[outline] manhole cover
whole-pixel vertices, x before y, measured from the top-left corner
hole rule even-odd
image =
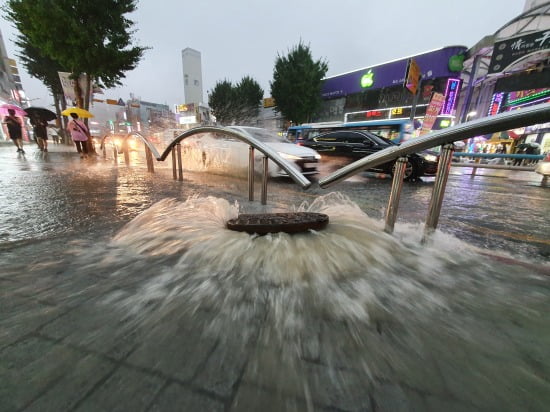
[[[311,229],[316,230],[322,230],[329,224],[329,216],[321,213],[305,212],[292,212],[290,213],[245,214],[240,214],[237,218],[228,220],[226,224],[227,228],[231,230],[263,235],[269,233],[285,232],[290,234],[295,233],[305,232]]]

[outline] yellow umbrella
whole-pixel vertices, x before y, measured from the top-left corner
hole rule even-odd
[[[68,108],[61,112],[62,115],[66,116],[70,116],[71,113],[75,113],[79,116],[77,117],[86,118],[90,118],[94,117],[94,115],[88,111],[84,109],[76,107],[71,107],[73,108]]]

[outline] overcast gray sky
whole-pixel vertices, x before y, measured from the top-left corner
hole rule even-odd
[[[104,97],[127,100],[131,93],[143,100],[170,105],[184,103],[181,51],[188,46],[201,52],[205,101],[207,90],[211,90],[218,81],[226,79],[236,83],[249,74],[263,87],[265,97],[269,97],[274,64],[277,54],[284,55],[301,40],[310,46],[314,59],[323,58],[328,62],[329,76],[452,45],[472,46],[484,36],[493,33],[523,11],[525,0],[294,0],[210,0],[194,1],[172,0],[139,0],[137,12],[128,16],[136,23],[135,44],[150,47],[136,69],[126,74],[123,87],[106,91]],[[53,100],[38,80],[29,78],[19,63],[24,88],[33,105],[50,106]],[[0,25],[9,55],[15,59],[18,52],[12,42],[16,32],[6,20],[0,19]]]

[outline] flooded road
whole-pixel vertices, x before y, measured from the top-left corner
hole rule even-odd
[[[383,233],[383,217],[392,181],[363,174],[329,191],[315,187],[304,192],[286,180],[269,181],[267,206],[247,201],[247,181],[229,176],[186,171],[183,182],[172,181],[170,165],[157,165],[156,174],[148,174],[140,156],[130,167],[105,159],[82,160],[58,146],[46,155],[28,150],[24,159],[8,146],[0,146],[2,196],[0,202],[1,301],[6,314],[0,321],[0,378],[7,383],[0,391],[4,410],[224,410],[237,411],[260,410],[460,410],[544,410],[550,399],[550,344],[548,250],[549,189],[540,187],[540,175],[471,177],[459,173],[451,175],[438,229],[428,246],[419,244],[433,182],[405,183],[394,236]],[[291,236],[283,234],[257,237],[226,230],[223,222],[241,213],[292,210],[328,213],[331,222],[325,231]]]

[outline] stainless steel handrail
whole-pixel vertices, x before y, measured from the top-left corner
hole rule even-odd
[[[305,190],[311,186],[311,182],[304,176],[288,161],[281,156],[274,150],[263,143],[252,137],[226,127],[208,126],[202,126],[190,129],[176,137],[170,142],[162,154],[159,153],[154,145],[146,137],[139,133],[131,133],[125,137],[134,136],[140,139],[151,152],[157,161],[163,161],[181,141],[194,135],[205,133],[218,133],[230,136],[236,138],[261,152],[265,156],[277,164],[282,169],[298,184]],[[102,141],[102,145],[107,137],[105,136]]]
[[[543,103],[535,106],[484,118],[457,125],[421,136],[407,141],[398,146],[388,148],[358,160],[319,180],[319,187],[327,188],[356,174],[400,157],[437,146],[481,135],[527,126],[533,124],[550,122],[550,103]]]

